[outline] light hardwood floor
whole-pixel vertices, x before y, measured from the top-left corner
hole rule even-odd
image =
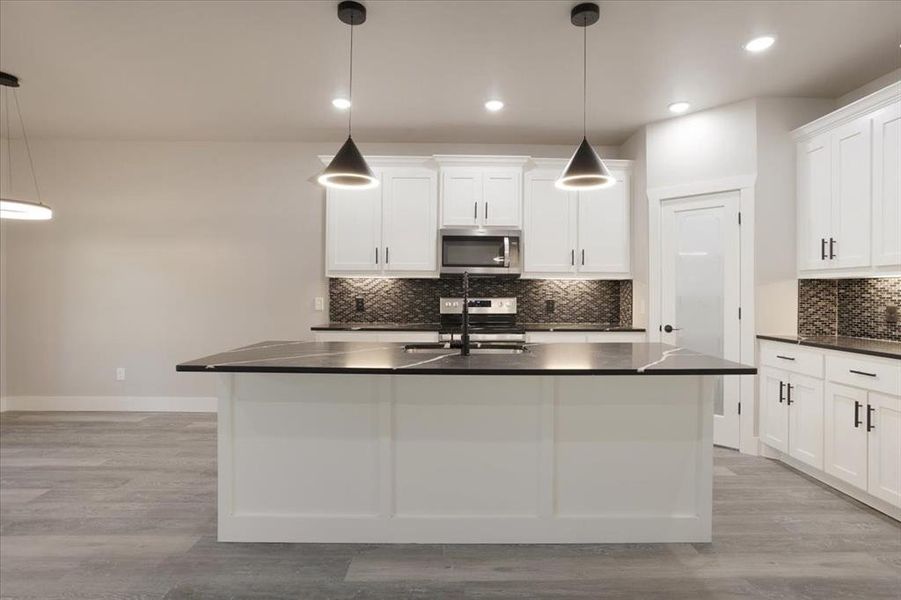
[[[693,599],[714,598],[901,599],[901,524],[774,462],[719,449],[715,453],[714,542],[709,544],[585,545],[554,546],[229,544],[215,542],[216,487],[214,415],[177,413],[4,413],[0,422],[0,596],[4,599],[332,599],[464,598],[468,599],[591,598]]]

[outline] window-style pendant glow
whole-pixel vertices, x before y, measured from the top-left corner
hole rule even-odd
[[[597,153],[591,146],[587,139],[587,27],[599,21],[599,6],[594,3],[583,3],[574,7],[571,12],[571,21],[573,25],[583,28],[583,140],[573,155],[555,184],[557,188],[567,190],[585,190],[602,188],[614,185],[616,181],[607,168]]]
[[[350,25],[350,77],[349,92],[346,107],[348,111],[348,138],[329,164],[316,180],[325,187],[351,189],[366,189],[378,186],[379,182],[366,162],[353,140],[351,135],[352,113],[353,109],[352,94],[353,68],[353,26],[364,23],[366,19],[366,9],[361,3],[347,0],[339,3],[338,8],[338,18],[344,23]]]
[[[4,106],[6,131],[8,164],[7,173],[7,180],[10,197],[12,193],[13,176],[12,167],[12,133],[9,122],[10,112],[9,97],[12,93],[25,145],[35,191],[38,201],[36,202],[10,198],[0,198],[0,219],[31,220],[47,220],[52,218],[53,214],[52,209],[40,202],[40,194],[29,144],[17,96],[14,89],[19,87],[19,81],[17,77],[8,73],[0,72],[0,85],[4,88]]]

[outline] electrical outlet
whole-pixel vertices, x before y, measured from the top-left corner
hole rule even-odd
[[[550,299],[547,299],[545,305],[546,313],[554,313],[555,311],[555,301]]]
[[[355,300],[355,309],[357,312],[361,312],[365,311],[365,301],[363,297],[356,297]]]
[[[890,305],[886,306],[885,313],[885,319],[886,323],[894,324],[898,324],[898,306]]]
[[[314,310],[317,311],[324,311],[324,298],[322,297],[316,297],[314,300]]]
[[[124,381],[126,378],[126,373],[125,368],[121,367],[120,367],[116,369],[116,381]]]

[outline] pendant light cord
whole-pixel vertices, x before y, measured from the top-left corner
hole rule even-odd
[[[583,25],[583,138],[587,138],[587,25]]]
[[[32,156],[24,122],[20,109],[17,92],[14,91],[13,94],[17,112],[21,126],[26,149],[36,194],[38,202],[41,203],[41,196],[37,180]]]
[[[350,105],[348,109],[348,137],[351,137],[352,114],[353,108],[353,42],[354,18],[351,16],[350,35],[349,84],[349,99]]]
[[[12,154],[11,137],[12,137],[10,125],[9,96],[10,92],[9,88],[4,88],[5,98],[5,116],[7,140],[7,145],[6,149],[7,153],[7,165],[8,169],[7,173],[8,181],[8,192],[12,197],[12,160],[11,158]]]

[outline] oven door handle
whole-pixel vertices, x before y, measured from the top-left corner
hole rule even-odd
[[[504,267],[509,269],[510,265],[510,239],[507,235],[504,238]]]

